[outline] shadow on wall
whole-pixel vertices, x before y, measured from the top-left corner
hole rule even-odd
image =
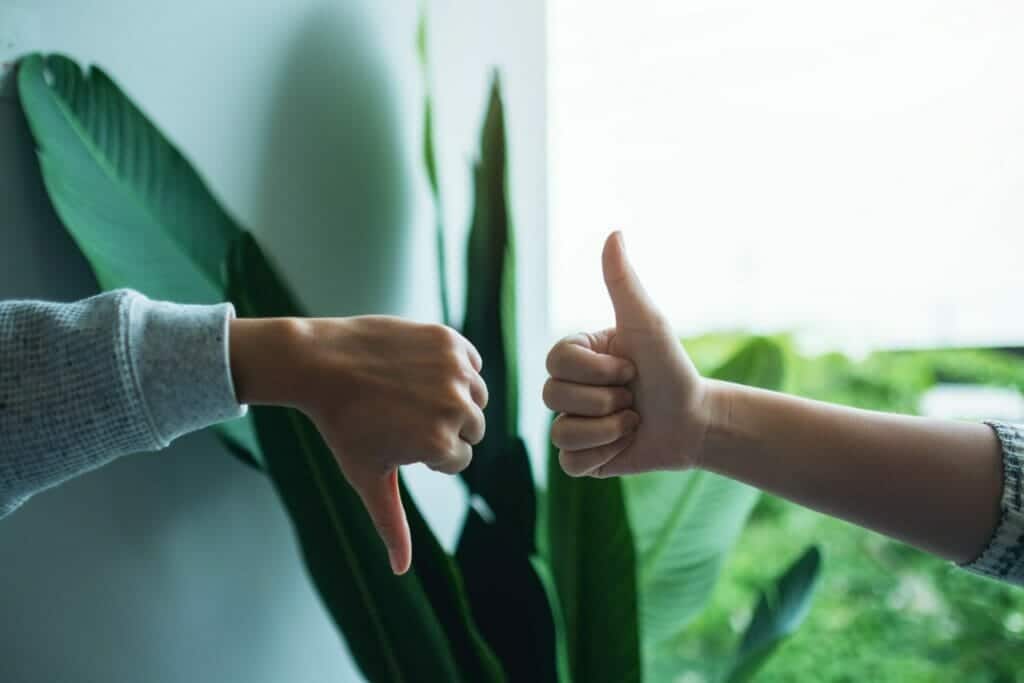
[[[97,293],[98,286],[86,261],[55,213],[45,190],[30,132],[16,95],[15,72],[11,70],[0,73],[0,239],[4,240],[0,253],[0,300],[15,298],[37,298],[61,301],[70,301]]]
[[[310,312],[316,315],[344,315],[400,312],[406,286],[402,255],[412,227],[411,186],[404,164],[396,82],[373,40],[366,11],[352,3],[338,3],[311,13],[297,31],[278,72],[269,79],[274,104],[268,120],[255,229]]]
[[[212,680],[281,681],[277,667],[295,666],[303,650],[295,647],[282,623],[312,624],[318,641],[337,642],[292,551],[290,528],[265,479],[229,458],[210,433],[188,437],[158,455],[128,457],[32,498],[0,523],[0,586],[19,588],[0,592],[0,657],[4,683],[45,680],[162,681],[195,680],[200,671]],[[24,297],[68,302],[95,294],[98,288],[84,257],[59,221],[44,189],[32,138],[7,74],[0,92],[0,300]],[[237,641],[217,637],[241,623],[247,624],[247,637]],[[340,653],[328,663],[336,671],[347,671]]]

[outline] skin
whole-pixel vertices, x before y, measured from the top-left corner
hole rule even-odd
[[[343,474],[360,496],[387,549],[393,571],[399,575],[409,570],[412,554],[410,533],[398,486],[398,467],[420,462],[437,471],[454,474],[469,466],[473,446],[482,440],[485,430],[483,410],[487,402],[487,388],[480,375],[482,360],[474,347],[453,329],[438,325],[426,325],[386,316],[308,319],[289,318],[233,319],[229,334],[231,370],[239,403],[288,406],[302,411],[313,421],[333,453]]]
[[[555,344],[548,357],[549,378],[544,391],[545,404],[559,414],[551,432],[564,470],[572,476],[610,477],[656,470],[704,469],[744,482],[806,506],[878,531],[960,564],[979,556],[999,522],[1002,481],[1001,447],[993,430],[986,425],[888,414],[847,408],[702,378],[627,261],[621,234],[615,233],[607,240],[602,258],[605,281],[615,311],[616,327],[595,333],[574,335]]]

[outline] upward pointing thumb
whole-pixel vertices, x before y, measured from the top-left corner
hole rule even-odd
[[[627,258],[622,233],[617,231],[611,234],[606,241],[602,256],[603,273],[606,286],[614,308],[617,327],[643,328],[660,319],[660,314],[653,304]]]

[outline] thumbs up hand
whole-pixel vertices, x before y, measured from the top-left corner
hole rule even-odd
[[[665,469],[686,469],[697,465],[709,423],[708,388],[660,311],[654,306],[626,257],[622,235],[616,231],[607,239],[602,256],[605,283],[615,311],[616,327],[595,333],[568,336],[553,347],[546,362],[551,376],[544,387],[544,400],[549,408],[560,413],[552,428],[552,440],[560,449],[560,464],[569,475],[603,477]]]

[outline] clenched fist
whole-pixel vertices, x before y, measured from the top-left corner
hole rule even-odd
[[[697,464],[710,420],[707,387],[667,322],[648,297],[626,257],[622,236],[618,231],[608,238],[602,255],[604,279],[615,311],[615,327],[598,332],[574,335],[560,341],[550,351],[547,362],[550,378],[544,387],[544,403],[559,414],[552,428],[552,440],[560,449],[560,464],[569,475],[603,477],[657,470],[690,468]]]
[[[443,326],[418,324],[394,317],[370,316],[332,319],[241,319],[232,321],[230,333],[232,371],[238,400],[243,403],[284,405],[299,409],[311,418],[333,452],[344,475],[359,494],[387,548],[393,570],[403,574],[411,564],[411,539],[398,488],[397,467],[422,462],[436,471],[455,473],[464,469],[472,458],[472,447],[483,439],[485,428],[483,409],[487,402],[487,388],[480,375],[481,359],[475,348],[454,330]]]

